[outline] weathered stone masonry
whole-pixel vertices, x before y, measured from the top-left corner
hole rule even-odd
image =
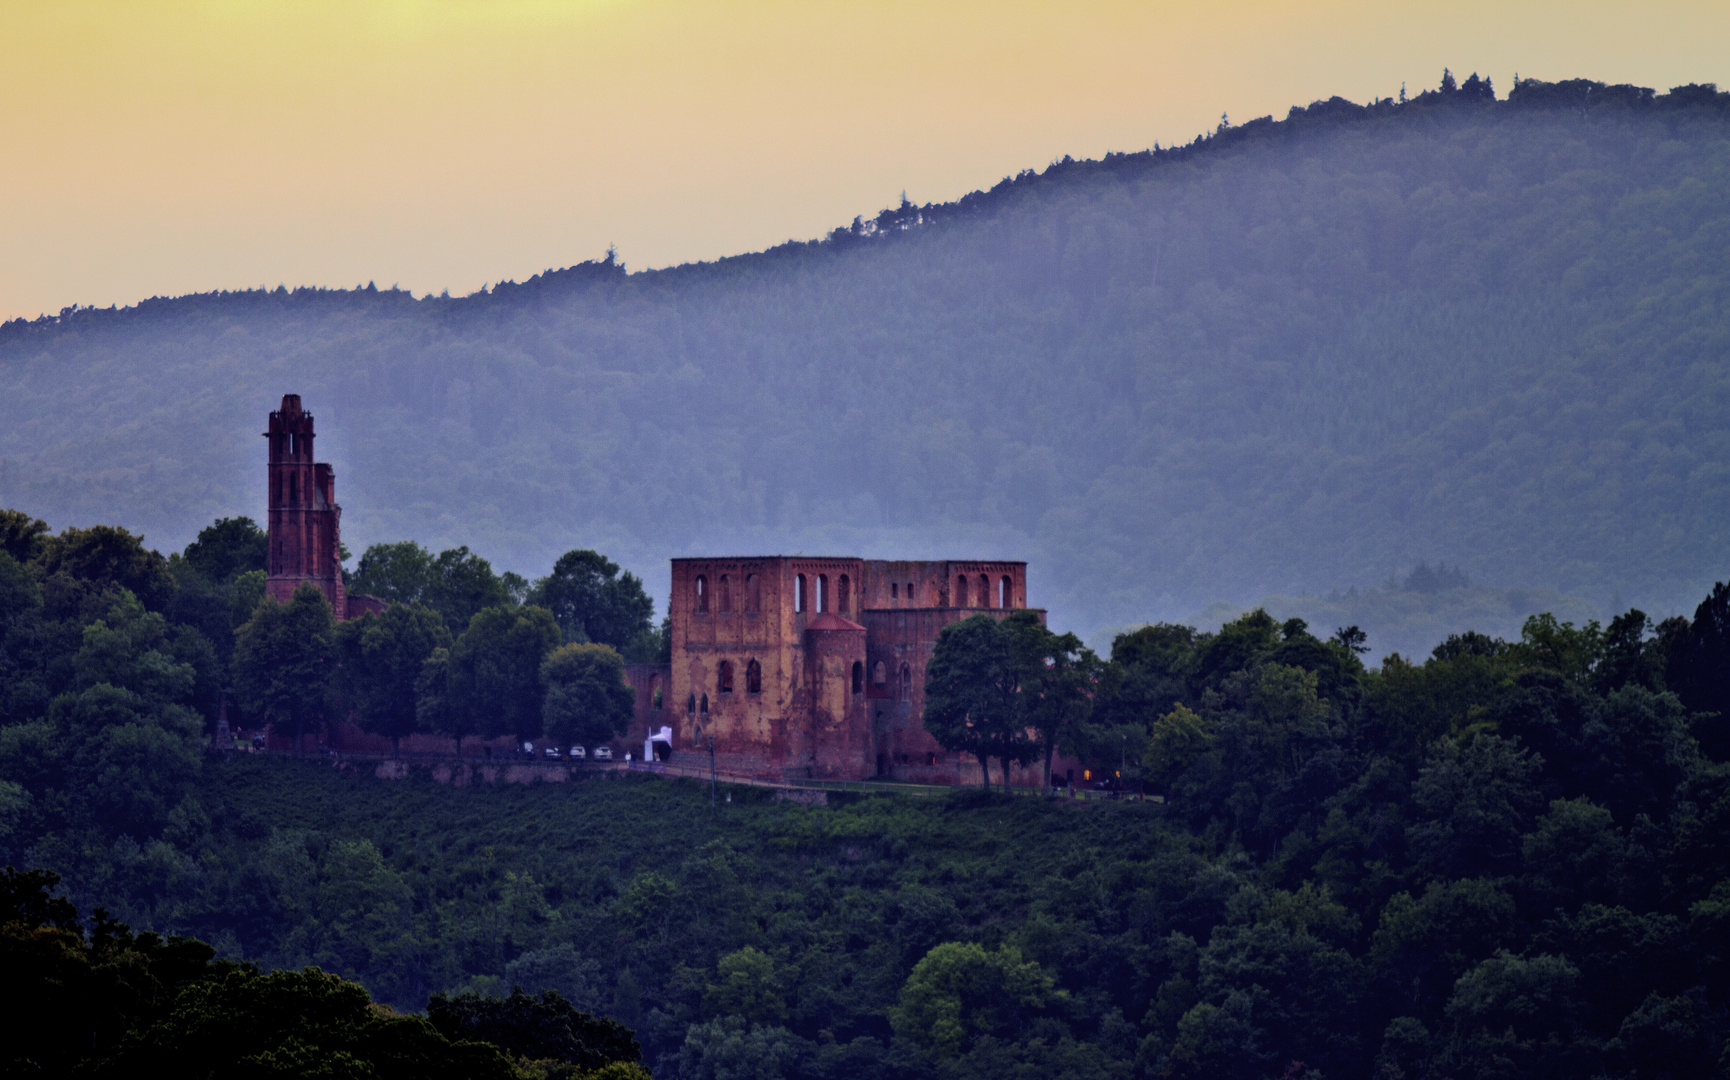
[[[666,725],[673,729],[674,758],[704,764],[713,738],[717,768],[775,778],[892,778],[935,783],[978,782],[977,762],[946,751],[923,729],[922,714],[926,666],[942,627],[981,612],[999,617],[1026,606],[1025,563],[1013,561],[897,561],[791,556],[673,559],[671,603],[671,664],[631,666],[639,706],[633,737]],[[1038,782],[1031,769],[1022,782]]]
[[[267,482],[269,547],[266,594],[280,602],[287,602],[301,583],[309,581],[325,593],[339,622],[371,610],[382,610],[385,604],[373,597],[347,595],[340,566],[340,508],[334,497],[334,472],[330,464],[314,462],[314,416],[302,409],[299,395],[284,395],[280,410],[269,413]]]

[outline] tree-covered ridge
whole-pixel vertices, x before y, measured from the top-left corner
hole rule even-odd
[[[578,1012],[554,992],[532,998],[519,992],[504,1002],[470,995],[434,999],[430,1020],[375,1006],[364,988],[313,968],[268,972],[215,958],[205,942],[134,931],[99,910],[86,923],[66,898],[56,895],[57,875],[42,871],[20,873],[9,867],[0,872],[0,955],[6,975],[6,1008],[0,1017],[1,1057],[8,1076],[128,1077],[141,1075],[444,1078],[451,1080],[538,1080],[554,1076],[576,1080],[646,1080],[636,1042],[620,1025]]]
[[[190,774],[200,741],[215,730],[222,710],[233,727],[269,728],[300,746],[335,721],[348,720],[393,742],[417,734],[525,740],[549,735],[565,744],[603,742],[623,731],[635,708],[624,659],[664,661],[667,635],[652,628],[653,604],[636,578],[595,551],[569,551],[532,584],[461,547],[433,555],[412,541],[368,547],[350,585],[373,590],[386,608],[338,624],[326,595],[306,582],[283,604],[265,594],[266,535],[248,518],[219,518],[182,552],[165,557],[122,528],[102,526],[51,533],[46,523],[20,511],[0,509],[0,723],[35,724],[45,736],[68,723],[102,747],[111,739],[145,740],[131,751],[92,750],[83,756],[105,762],[101,778],[75,769],[60,780],[67,790],[120,777],[115,762],[134,754],[133,768]],[[143,782],[107,793],[120,800],[161,785]]]
[[[152,301],[124,313],[72,312],[0,335],[0,496],[65,521],[113,520],[184,543],[186,523],[231,513],[259,491],[253,417],[290,384],[319,412],[356,547],[413,535],[444,549],[466,545],[526,571],[573,547],[603,549],[653,584],[670,555],[703,551],[851,549],[871,556],[991,551],[1030,560],[1034,590],[1058,622],[1084,631],[1269,595],[1322,595],[1442,559],[1489,587],[1545,588],[1586,597],[1607,615],[1616,596],[1659,614],[1682,610],[1716,578],[1730,459],[1725,439],[1726,95],[1697,86],[1660,94],[1587,82],[1522,83],[1502,101],[1469,80],[1453,89],[1360,107],[1338,99],[1218,131],[1187,147],[1057,164],[944,206],[906,206],[822,240],[707,264],[632,274],[608,260],[457,300],[376,291],[267,291]]]
[[[1516,641],[1463,632],[1418,658],[1364,665],[1365,634],[1250,613],[1212,631],[1158,623],[1118,637],[1106,661],[1030,618],[967,620],[948,628],[931,669],[964,720],[986,725],[975,753],[1030,762],[1055,743],[1165,800],[1082,803],[961,790],[941,799],[862,797],[811,808],[741,787],[714,808],[699,786],[641,776],[531,786],[443,786],[424,773],[393,782],[319,759],[207,754],[199,685],[223,670],[215,648],[179,616],[182,588],[204,597],[186,553],[163,559],[120,530],[41,530],[25,515],[4,516],[0,560],[0,698],[25,710],[0,724],[0,859],[62,873],[68,899],[156,935],[187,934],[211,946],[174,945],[205,976],[156,978],[100,1056],[134,1072],[191,1041],[208,1060],[267,1059],[282,1070],[387,1046],[433,1057],[472,1037],[490,1042],[549,1076],[592,1067],[582,1047],[626,1047],[629,1027],[654,1074],[691,1080],[1058,1075],[1097,1077],[1712,1076],[1730,1053],[1724,902],[1729,895],[1730,585],[1718,585],[1686,619],[1627,612],[1605,625],[1532,617]],[[582,724],[607,711],[611,647],[564,639],[551,611],[528,605],[482,609],[461,637],[504,629],[489,648],[526,640],[546,659],[521,671],[560,686],[542,699],[543,723]],[[0,937],[32,963],[106,964],[39,887],[17,889],[25,926]],[[408,684],[391,648],[368,653],[367,630],[441,651],[433,608],[397,604],[393,631],[376,615],[340,630],[383,692]],[[237,641],[265,614],[329,617],[320,593],[306,588],[287,606],[259,598]],[[413,1017],[395,1043],[377,1038],[367,996]],[[115,579],[154,581],[162,563],[174,585],[151,609]],[[246,530],[219,523],[199,539],[199,561]],[[321,1008],[344,1017],[324,1043],[303,1036]]]

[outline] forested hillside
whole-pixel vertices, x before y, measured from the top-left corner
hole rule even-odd
[[[261,513],[263,416],[285,390],[303,394],[337,470],[350,548],[414,537],[436,548],[465,544],[527,574],[571,547],[610,551],[661,593],[667,555],[744,550],[1028,558],[1034,599],[1051,607],[1054,624],[1079,631],[1195,612],[1205,604],[1368,587],[1425,560],[1459,566],[1475,583],[1580,594],[1608,616],[1615,598],[1663,614],[1685,610],[1721,572],[1730,517],[1730,95],[1695,86],[1664,94],[1587,82],[1521,84],[1500,101],[1478,80],[1405,102],[1327,102],[1223,129],[1191,146],[1053,164],[948,205],[903,206],[818,240],[708,264],[629,274],[609,258],[457,299],[379,290],[278,289],[153,300],[123,311],[74,310],[0,330],[0,502],[64,523],[115,522],[175,549],[214,516]]]
[[[569,552],[536,581],[507,581],[470,552],[371,547],[356,578],[404,603],[339,624],[311,585],[284,604],[263,597],[264,536],[250,521],[220,520],[167,559],[114,528],[65,529],[0,511],[0,864],[55,873],[88,922],[46,898],[44,876],[0,874],[0,1062],[17,1074],[154,1075],[164,1061],[196,1060],[212,1076],[256,1058],[296,1076],[336,1054],[377,1065],[327,1075],[427,1076],[466,1058],[463,1074],[641,1080],[636,1055],[662,1080],[996,1080],[1005,1076],[1099,1078],[1700,1077],[1730,1060],[1730,585],[1718,583],[1686,619],[1624,611],[1606,626],[1533,616],[1516,639],[1454,634],[1428,655],[1364,665],[1365,636],[1251,612],[1214,630],[1162,623],[1116,637],[1104,662],[1020,612],[946,627],[928,665],[925,724],[946,745],[1029,765],[1050,745],[1164,802],[888,792],[805,807],[744,787],[717,801],[691,781],[578,770],[575,782],[451,786],[422,768],[386,781],[372,760],[244,754],[211,738],[224,686],[249,717],[301,735],[338,716],[393,738],[415,731],[602,740],[632,712],[617,646],[659,649],[641,584],[594,551]],[[1404,588],[1456,584],[1458,569],[1424,567]]]

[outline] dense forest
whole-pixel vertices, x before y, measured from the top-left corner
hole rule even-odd
[[[62,529],[7,511],[0,534],[0,858],[23,871],[0,879],[0,941],[11,1005],[0,1013],[9,1070],[130,1075],[185,1061],[214,1075],[543,1076],[701,1080],[1246,1077],[1697,1077],[1730,1071],[1730,584],[1660,624],[1634,609],[1603,625],[1532,616],[1514,641],[1468,631],[1419,658],[1393,655],[1367,668],[1365,633],[1250,612],[1212,631],[1161,623],[1118,636],[1099,659],[1032,619],[966,620],[944,632],[927,689],[933,731],[954,722],[955,698],[993,646],[979,631],[1049,634],[1088,686],[1059,738],[1162,801],[1016,798],[974,787],[941,797],[837,796],[821,807],[735,787],[716,806],[696,783],[600,771],[576,783],[450,787],[421,772],[393,781],[343,761],[210,750],[213,695],[272,667],[247,651],[317,608],[316,593],[280,605],[256,590],[257,528],[224,518],[166,559],[118,528]],[[356,575],[402,591],[389,610],[342,627],[400,626],[399,644],[446,654],[524,640],[548,658],[654,646],[642,586],[592,552],[569,552],[542,579],[509,581],[473,552],[370,547]],[[259,696],[271,720],[293,722],[294,697]],[[549,684],[541,707],[585,718],[605,704],[556,704]],[[374,686],[386,703],[403,680],[387,662]],[[370,659],[337,636],[339,668]],[[1042,661],[1058,697],[1067,673]]]
[[[0,328],[0,501],[72,525],[114,520],[168,548],[186,544],[197,521],[259,511],[262,417],[285,390],[304,394],[338,478],[354,549],[416,536],[438,550],[466,545],[525,575],[569,548],[605,550],[662,594],[667,556],[751,550],[1029,559],[1033,598],[1081,633],[1271,596],[1322,597],[1443,561],[1501,596],[1497,605],[1456,604],[1423,649],[1466,627],[1510,637],[1556,593],[1583,597],[1602,620],[1631,604],[1661,615],[1684,613],[1718,576],[1730,512],[1725,365],[1730,258],[1730,95],[1697,85],[1662,93],[1579,80],[1503,87],[1453,79],[1408,101],[1327,101],[1220,129],[1190,145],[1051,164],[946,205],[900,205],[822,238],[707,264],[631,273],[611,256],[457,299],[382,289],[274,289],[148,300],[124,311],[77,308]],[[1396,633],[1364,621],[1381,649]]]

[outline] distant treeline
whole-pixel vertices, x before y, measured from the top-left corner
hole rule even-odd
[[[1235,126],[1224,118],[1214,131],[1200,133],[1190,144],[1138,151],[1109,153],[1099,160],[1077,160],[1067,155],[1042,171],[1027,168],[985,190],[972,192],[953,202],[916,205],[903,196],[899,204],[868,218],[861,216],[813,241],[790,241],[757,254],[734,256],[717,261],[752,260],[813,246],[842,247],[861,240],[886,239],[915,228],[991,211],[1019,186],[1063,180],[1084,172],[1122,170],[1160,161],[1181,161],[1200,153],[1274,134],[1287,138],[1311,132],[1316,125],[1331,125],[1439,108],[1497,108],[1505,112],[1567,112],[1583,117],[1608,111],[1730,115],[1730,91],[1719,91],[1714,83],[1681,85],[1661,95],[1652,88],[1579,79],[1552,82],[1517,78],[1507,98],[1498,101],[1491,80],[1472,73],[1462,85],[1446,70],[1439,87],[1408,98],[1379,98],[1362,105],[1339,96],[1291,107],[1282,123],[1269,114]],[[74,305],[32,319],[20,316],[0,323],[0,345],[26,329],[118,317],[131,312],[183,316],[197,311],[201,301],[217,301],[226,312],[237,301],[253,298],[273,304],[288,300],[301,304],[396,304],[414,302],[439,304],[522,303],[555,298],[571,288],[616,281],[627,269],[611,248],[604,257],[534,275],[522,283],[507,279],[463,297],[427,293],[418,299],[396,286],[382,291],[373,283],[354,289],[308,286],[234,290],[145,299],[124,309]],[[647,273],[676,275],[709,263]]]
[[[1503,99],[1471,77],[1401,100],[1316,102],[1285,117],[1223,125],[1189,145],[1056,163],[947,204],[901,204],[816,240],[709,263],[629,274],[613,255],[463,298],[415,298],[399,290],[274,289],[148,301],[128,311],[77,310],[0,329],[0,499],[62,522],[115,521],[183,547],[196,523],[250,504],[259,490],[256,418],[291,388],[320,416],[320,446],[338,466],[346,534],[367,544],[416,536],[434,552],[466,546],[526,575],[572,549],[595,549],[654,583],[672,555],[749,550],[1027,558],[1034,601],[1083,632],[1275,596],[1322,596],[1443,559],[1487,587],[1576,596],[1608,616],[1617,597],[1659,615],[1683,611],[1717,578],[1729,524],[1730,304],[1730,95],[1699,85],[1660,93],[1587,81],[1522,81]]]
[[[213,729],[222,696],[232,705],[231,726],[272,727],[299,740],[334,720],[349,719],[396,742],[418,732],[528,740],[548,735],[564,744],[604,741],[625,728],[635,700],[624,674],[625,659],[664,660],[666,634],[652,629],[653,604],[638,579],[592,550],[566,552],[547,576],[531,583],[459,547],[434,555],[411,541],[373,546],[362,555],[349,589],[386,600],[387,609],[338,624],[323,592],[306,583],[284,604],[265,597],[267,536],[250,518],[223,518],[202,530],[185,551],[164,557],[124,529],[105,525],[50,534],[45,523],[19,511],[0,509],[0,581],[4,582],[0,647],[0,720],[14,724],[47,722],[84,744],[88,764],[115,759],[109,741],[143,723],[158,763],[192,775],[199,742]],[[139,811],[153,827],[173,806],[153,800]]]

